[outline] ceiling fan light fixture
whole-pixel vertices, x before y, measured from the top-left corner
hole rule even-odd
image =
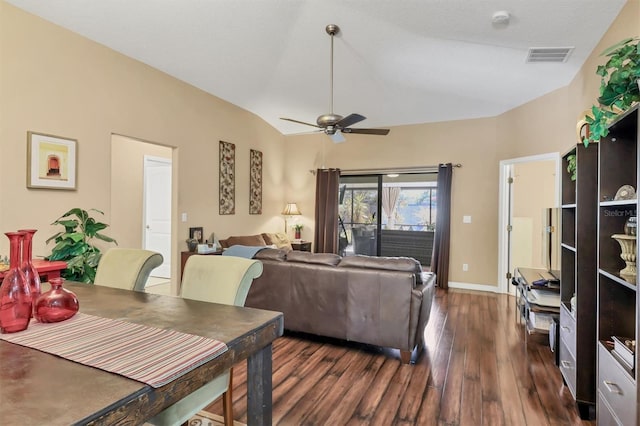
[[[340,32],[340,28],[334,24],[330,24],[326,26],[325,30],[331,39],[330,60],[330,112],[319,116],[316,120],[316,124],[308,123],[303,121],[287,118],[280,118],[283,120],[314,127],[321,129],[327,135],[336,143],[343,142],[345,139],[343,133],[354,133],[374,135],[385,135],[389,133],[389,129],[373,129],[351,128],[350,126],[366,119],[367,118],[359,114],[352,113],[344,117],[333,112],[334,90],[333,77],[334,63],[334,36]]]

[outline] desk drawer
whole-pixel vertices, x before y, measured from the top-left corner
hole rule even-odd
[[[601,392],[598,391],[597,416],[597,426],[621,426],[621,423],[617,419],[610,409],[608,405]]]
[[[575,359],[568,349],[564,341],[561,338],[559,346],[559,367],[562,374],[572,395],[575,400],[576,391],[575,393],[576,385],[576,364]]]
[[[611,409],[612,413],[616,416],[623,425],[636,425],[636,391],[633,383],[630,377],[602,344],[598,343],[598,390],[600,395]]]
[[[575,319],[568,310],[563,303],[560,310],[560,340],[564,342],[575,359],[576,357],[576,323]]]

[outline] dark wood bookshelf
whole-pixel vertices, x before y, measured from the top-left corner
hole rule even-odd
[[[596,356],[597,266],[596,259],[597,255],[598,155],[598,147],[595,143],[587,148],[580,142],[563,155],[562,192],[561,196],[562,206],[561,292],[559,365],[563,378],[576,402],[582,419],[590,419],[595,417],[596,392]],[[569,155],[575,155],[577,168],[576,179],[571,181],[570,175],[566,169],[567,159]],[[572,307],[571,300],[575,295],[575,306]]]
[[[621,276],[619,271],[625,267],[625,262],[620,258],[621,248],[612,235],[625,233],[625,224],[629,217],[637,215],[637,198],[629,200],[616,200],[616,194],[623,185],[630,185],[638,190],[638,110],[636,106],[618,118],[614,124],[610,126],[608,136],[603,138],[598,145],[599,151],[598,214],[598,234],[596,240],[598,247],[597,294],[598,298],[597,321],[597,418],[599,424],[638,424],[638,400],[636,367],[638,361],[636,353],[633,369],[623,363],[612,349],[613,336],[627,336],[637,340],[639,319],[638,308],[637,277]]]

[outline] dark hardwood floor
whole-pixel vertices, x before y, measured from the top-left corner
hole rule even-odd
[[[414,365],[401,364],[398,351],[318,338],[314,336],[286,334],[273,344],[273,425],[572,425],[595,425],[595,421],[581,421],[568,389],[564,385],[549,348],[547,336],[531,335],[525,348],[522,326],[516,323],[513,297],[488,293],[438,290],[425,334],[426,348]],[[234,368],[233,385],[235,419],[246,423],[246,362]],[[222,404],[216,401],[208,410],[222,415]]]

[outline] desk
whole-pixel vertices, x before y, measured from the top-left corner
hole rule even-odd
[[[541,315],[541,318],[549,318],[557,320],[559,318],[560,298],[560,293],[559,285],[549,288],[540,288],[532,285],[533,282],[542,278],[548,278],[550,275],[545,269],[525,268],[518,267],[515,271],[514,277],[517,284],[516,295],[516,313],[518,321],[524,321],[525,329],[525,345],[527,342],[527,335],[535,333],[549,333],[549,328],[537,325],[531,320],[532,316]]]
[[[45,424],[50,425],[89,424],[103,425],[122,424],[138,425],[192,392],[238,362],[248,359],[248,425],[271,425],[272,359],[272,342],[283,333],[283,317],[281,313],[248,308],[216,304],[92,285],[68,282],[65,286],[75,292],[80,302],[80,311],[88,314],[213,338],[226,343],[228,351],[162,387],[155,389],[143,383],[24,347],[0,341],[0,409],[3,424]]]
[[[48,261],[40,259],[33,259],[32,263],[38,272],[43,282],[53,278],[59,278],[62,270],[66,269],[67,264],[63,261]],[[4,272],[0,272],[0,283],[4,277],[5,270]]]

